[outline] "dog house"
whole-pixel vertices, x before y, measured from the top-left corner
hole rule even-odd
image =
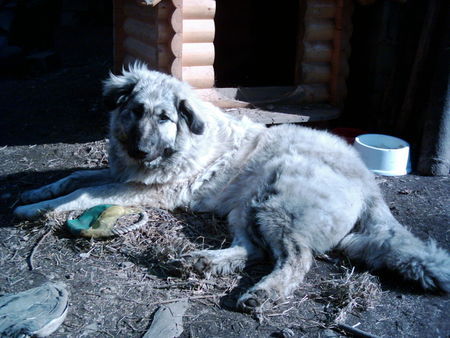
[[[346,93],[346,79],[348,72],[351,4],[351,0],[293,0],[279,3],[242,0],[153,0],[153,5],[148,5],[152,0],[114,0],[114,67],[117,72],[125,65],[139,59],[152,68],[172,75],[194,87],[201,97],[223,108],[231,108],[233,114],[246,114],[255,119],[269,123],[327,120],[336,118]]]

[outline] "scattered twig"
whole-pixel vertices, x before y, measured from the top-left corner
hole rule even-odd
[[[222,297],[228,295],[225,293],[221,293],[219,294],[200,295],[198,296],[190,296],[181,298],[177,298],[159,301],[157,302],[150,303],[147,305],[157,305],[164,304],[181,301],[190,300],[203,299],[207,298]]]
[[[31,272],[34,268],[33,263],[33,259],[38,247],[52,231],[53,230],[53,226],[50,226],[50,228],[36,243],[33,247],[28,258],[28,263],[29,269]]]
[[[268,317],[283,316],[290,311],[294,309],[294,307],[291,307],[285,310],[280,313],[275,313],[267,314],[266,316]]]
[[[140,330],[134,327],[129,321],[125,320],[122,321],[127,324],[134,332],[142,332],[145,330]],[[129,318],[127,317],[124,317],[121,319],[125,318]]]
[[[341,323],[336,326],[341,330],[354,336],[354,337],[369,338],[379,338],[379,336],[374,335],[346,324]]]

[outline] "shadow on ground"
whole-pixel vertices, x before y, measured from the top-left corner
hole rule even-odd
[[[54,70],[35,73],[18,71],[14,73],[0,76],[0,105],[1,109],[0,130],[0,146],[28,145],[63,142],[69,143],[95,141],[104,138],[106,131],[107,115],[102,106],[101,92],[102,80],[106,78],[111,68],[112,62],[112,29],[111,25],[90,24],[85,26],[81,25],[76,27],[61,27],[56,30],[56,45],[55,50],[61,60],[61,65]],[[3,66],[0,73],[4,72],[7,66]]]
[[[251,266],[241,274],[207,280],[193,276],[178,278],[162,273],[164,259],[204,244],[218,248],[227,243],[224,233],[209,242],[202,239],[202,227],[213,227],[215,221],[210,215],[167,215],[164,222],[156,219],[145,231],[106,241],[90,241],[70,236],[61,229],[64,215],[34,222],[20,222],[11,216],[11,207],[16,204],[20,192],[62,178],[74,170],[98,168],[107,165],[105,141],[107,117],[101,106],[101,83],[111,67],[111,26],[88,26],[76,30],[65,28],[57,33],[63,63],[58,70],[39,75],[8,76],[1,79],[0,98],[2,110],[0,124],[0,267],[0,293],[23,291],[46,280],[62,280],[69,286],[71,307],[67,319],[53,337],[102,337],[113,336],[140,337],[147,329],[153,312],[161,302],[191,297],[190,307],[184,320],[184,337],[256,337],[319,336],[336,337],[342,334],[336,331],[325,331],[339,307],[333,298],[336,294],[326,287],[332,279],[338,287],[342,278],[362,276],[362,271],[343,270],[339,262],[317,260],[308,276],[293,298],[257,320],[251,316],[234,311],[234,304],[239,294],[265,274],[268,266]],[[421,293],[394,276],[381,274],[382,293],[377,301],[363,309],[355,309],[347,315],[345,322],[373,334],[388,337],[410,336],[423,337],[447,337],[450,330],[449,316],[450,298]],[[377,179],[395,216],[422,239],[435,238],[441,247],[450,249],[450,233],[448,227],[450,216],[450,177],[403,176]],[[34,251],[34,268],[30,272],[29,257]]]

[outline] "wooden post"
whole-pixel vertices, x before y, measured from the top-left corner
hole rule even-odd
[[[352,9],[352,5],[351,0],[337,0],[337,8],[335,20],[335,27],[333,41],[333,53],[331,65],[330,94],[331,104],[338,106],[342,105],[342,104],[347,92],[346,81],[348,74],[348,65],[349,41],[351,33],[351,20],[350,20]]]
[[[114,63],[113,70],[116,73],[120,72],[124,58],[124,51],[122,45],[124,38],[123,23],[125,18],[124,14],[123,5],[123,0],[113,0],[113,18],[114,22],[113,33],[113,41],[114,45],[113,50]]]

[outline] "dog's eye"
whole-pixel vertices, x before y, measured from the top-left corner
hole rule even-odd
[[[132,113],[138,118],[141,118],[143,116],[144,112],[144,108],[141,106],[137,106],[132,109]]]
[[[170,121],[170,119],[166,113],[162,113],[159,117],[159,123],[164,123]]]

